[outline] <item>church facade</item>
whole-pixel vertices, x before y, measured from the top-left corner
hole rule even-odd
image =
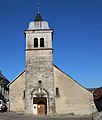
[[[62,71],[56,66],[53,63],[53,50],[52,46],[53,38],[53,29],[50,29],[48,22],[44,21],[41,16],[39,12],[38,12],[36,17],[34,21],[29,23],[29,25],[28,29],[24,31],[26,39],[26,52],[25,50],[26,58],[26,67],[24,71],[14,80],[9,84],[9,93],[10,111],[19,112],[24,112],[27,114],[32,114],[36,115],[43,114],[49,115],[60,114],[69,114],[71,113],[80,115],[89,114],[90,114],[96,111],[96,108],[93,101],[93,95],[86,89],[80,85],[74,80],[69,76]]]

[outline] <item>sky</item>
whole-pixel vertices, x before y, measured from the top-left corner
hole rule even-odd
[[[25,39],[24,30],[28,29],[28,23],[34,20],[37,13],[37,4],[39,1],[40,5],[40,13],[43,19],[49,23],[50,27],[50,28],[54,29],[53,43],[54,55],[54,64],[60,68],[63,71],[83,86],[87,88],[101,87],[102,85],[102,0],[0,0],[0,69],[5,77],[9,80],[11,81],[15,79],[25,68]]]

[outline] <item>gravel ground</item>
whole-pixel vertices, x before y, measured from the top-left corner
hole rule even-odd
[[[18,114],[20,113],[16,114],[18,113],[7,112],[5,113],[0,113],[0,120],[92,120],[92,116],[75,116],[67,115],[53,116],[36,116],[32,115]],[[101,118],[100,120],[102,120]]]

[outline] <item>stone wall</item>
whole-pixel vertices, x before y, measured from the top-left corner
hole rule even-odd
[[[68,114],[72,113],[78,115],[76,114],[80,115],[91,114],[96,111],[96,108],[93,101],[93,95],[83,87],[80,85],[69,76],[65,74],[56,67],[54,65],[54,78],[55,86],[60,89],[59,90],[60,96],[56,97],[56,110],[57,114]]]
[[[12,82],[11,83],[9,89],[9,97],[10,107],[10,111],[20,112],[24,112],[24,108],[25,106],[24,101],[24,97],[25,83],[25,72],[23,72]]]
[[[47,99],[47,114],[51,114],[55,113],[55,102],[54,85],[54,81],[53,64],[53,59],[52,42],[52,30],[37,30],[33,31],[34,30],[30,31],[25,31],[26,35],[26,69],[25,86],[25,112],[28,114],[32,114],[33,112],[33,100],[31,96],[32,90],[33,92],[35,88],[38,87],[38,82],[39,80],[42,81],[42,87],[46,90],[48,94]],[[37,38],[38,40],[38,45],[39,43],[40,38],[44,38],[44,47],[40,47],[39,44],[37,48],[34,48],[34,38]]]

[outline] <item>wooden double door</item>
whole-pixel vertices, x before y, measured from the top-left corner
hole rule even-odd
[[[34,97],[33,100],[33,113],[36,115],[43,115],[47,114],[47,101],[46,97]]]

